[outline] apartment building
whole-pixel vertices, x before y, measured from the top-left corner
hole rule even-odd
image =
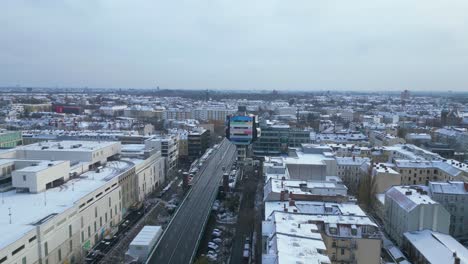
[[[285,220],[280,222],[264,221],[262,224],[262,234],[264,238],[262,257],[262,263],[266,264],[293,263],[314,263],[327,264],[331,263],[330,259],[327,255],[326,250],[326,246],[318,229],[317,225],[306,223],[299,223],[293,220]]]
[[[337,176],[341,178],[343,182],[349,189],[351,193],[356,194],[358,190],[359,181],[362,175],[361,170],[362,165],[369,162],[370,160],[369,158],[365,158],[353,156],[351,157],[336,157]]]
[[[443,263],[452,264],[459,264],[468,263],[468,249],[451,236],[446,234],[429,230],[420,230],[422,231],[406,232],[404,234],[403,241],[403,249],[411,262],[415,264]]]
[[[367,264],[371,264],[379,263],[380,257],[381,237],[377,225],[368,218],[358,205],[352,204],[337,204],[333,203],[292,201],[286,202],[265,202],[265,220],[262,225],[262,243],[264,252],[268,252],[271,242],[272,234],[279,231],[278,226],[284,225],[293,225],[297,232],[293,232],[296,236],[300,237],[304,234],[309,234],[309,236],[316,236],[316,241],[320,241],[319,237],[314,234],[319,232],[322,240],[326,249],[323,253],[323,247],[315,247],[321,255],[326,254],[329,258],[331,263],[337,264],[342,263]],[[304,250],[307,244],[295,246]],[[286,261],[276,263],[291,263]]]
[[[429,182],[428,188],[432,199],[443,205],[446,210],[450,213],[450,226],[449,231],[452,236],[459,239],[464,239],[468,238],[468,186],[468,182],[460,182],[449,181],[445,182]]]
[[[373,146],[378,146],[376,147],[385,146],[391,146],[399,144],[404,144],[405,140],[394,135],[386,133],[385,131],[372,130],[369,134],[369,139]]]
[[[165,110],[163,116],[165,120],[183,120],[192,119],[192,111],[188,109],[170,108],[169,108]]]
[[[393,164],[379,163],[374,163],[372,170],[372,193],[384,193],[393,186],[401,185],[401,175],[390,166]]]
[[[198,128],[193,130],[189,132],[187,138],[188,158],[192,161],[200,157],[206,150],[210,145],[210,131],[202,128]]]
[[[431,181],[464,181],[468,180],[468,165],[464,163],[453,160],[442,159],[440,160],[395,160],[395,168],[401,175],[403,185],[427,185]]]
[[[286,201],[290,199],[298,201],[317,201],[340,202],[344,202],[348,201],[346,186],[340,183],[329,181],[311,181],[289,180],[275,179],[271,178],[265,183],[264,190],[264,201]]]
[[[193,109],[192,114],[193,112],[192,117],[195,119],[205,121],[225,121],[227,116],[235,114],[237,111],[237,109],[230,109],[223,107],[206,107],[204,108],[199,108]]]
[[[450,214],[441,204],[435,201],[429,196],[427,192],[419,187],[407,186],[394,186],[385,193],[385,217],[384,226],[387,233],[400,247],[403,243],[403,235],[405,232],[418,231],[426,229],[447,234],[449,233],[450,219]]]

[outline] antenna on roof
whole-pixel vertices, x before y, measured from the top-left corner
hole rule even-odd
[[[11,207],[8,208],[9,212],[9,224],[12,224],[12,220],[11,215],[12,217],[11,208]]]

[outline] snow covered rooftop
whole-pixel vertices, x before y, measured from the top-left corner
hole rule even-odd
[[[337,165],[341,166],[354,165],[360,165],[366,162],[369,162],[370,160],[369,158],[355,157],[336,157]]]
[[[82,152],[91,151],[107,147],[116,144],[121,144],[117,142],[99,141],[51,141],[49,142],[41,142],[23,146],[17,147],[17,151],[26,150],[45,150],[62,151],[66,152],[71,151],[78,151]]]
[[[429,263],[454,263],[454,251],[459,258],[460,258],[461,264],[468,264],[468,249],[466,248],[453,238],[452,236],[436,232],[429,230],[421,230],[423,231],[405,232],[404,236]]]
[[[0,208],[0,232],[2,235],[0,238],[0,249],[21,238],[28,232],[35,228],[35,223],[48,217],[52,217],[65,211],[73,207],[80,199],[101,187],[108,181],[134,166],[133,163],[126,161],[111,161],[103,168],[99,172],[91,171],[81,174],[80,177],[73,179],[59,186],[47,190],[41,193],[18,193],[14,190],[2,193]],[[9,210],[11,210],[11,219],[12,223],[9,225]]]
[[[447,182],[429,182],[428,186],[431,192],[431,193],[446,194],[459,194],[468,195],[468,183],[463,182],[459,181],[457,182],[453,181],[449,181]]]
[[[386,192],[386,199],[389,198],[393,199],[396,202],[404,209],[407,211],[411,211],[419,205],[424,204],[437,204],[437,202],[432,199],[425,191],[417,189],[417,187],[409,186],[395,186],[391,188]]]
[[[278,193],[282,191],[287,191],[291,192],[295,194],[312,195],[346,195],[347,189],[345,185],[338,183],[334,182],[320,181],[312,181],[290,180],[283,180],[270,178],[266,184],[265,189],[271,192]]]
[[[464,163],[458,161],[452,160],[448,160],[442,159],[444,160],[430,160],[432,161],[424,160],[396,160],[395,163],[398,168],[409,168],[432,169],[438,169],[450,175],[455,177],[460,175],[463,173],[468,173],[468,165]]]
[[[147,246],[151,244],[154,240],[157,235],[162,232],[162,230],[161,226],[144,226],[135,238],[132,240],[131,245],[135,246],[139,245],[140,246]]]
[[[274,214],[279,212],[289,214],[296,216],[302,215],[306,216],[310,219],[320,220],[327,223],[346,224],[375,225],[358,205],[349,203],[338,203],[301,201],[296,201],[295,205],[291,205],[287,202],[271,201],[273,202],[265,202],[265,217],[268,218]]]

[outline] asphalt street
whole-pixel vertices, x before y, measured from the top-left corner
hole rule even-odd
[[[258,183],[258,178],[253,176],[250,172],[249,175],[245,174],[244,175],[242,186],[243,197],[240,206],[239,214],[238,218],[238,222],[236,226],[236,232],[233,240],[233,244],[231,254],[230,264],[238,264],[247,263],[246,259],[243,258],[243,255],[245,240],[248,236],[252,242],[252,234],[254,229],[255,217],[255,212],[254,203],[256,190]],[[250,249],[252,254],[252,247],[251,249]]]
[[[236,157],[236,148],[226,138],[219,146],[218,150],[211,155],[204,165],[201,172],[196,178],[190,190],[178,209],[146,263],[152,264],[171,263],[178,264],[191,263],[197,251],[197,247],[217,193],[218,189],[223,173],[223,167],[229,169]]]

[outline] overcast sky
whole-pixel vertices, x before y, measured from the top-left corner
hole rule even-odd
[[[185,0],[0,0],[0,86],[12,85],[31,86],[140,88],[227,89],[376,90],[439,90],[468,91],[468,0]]]

